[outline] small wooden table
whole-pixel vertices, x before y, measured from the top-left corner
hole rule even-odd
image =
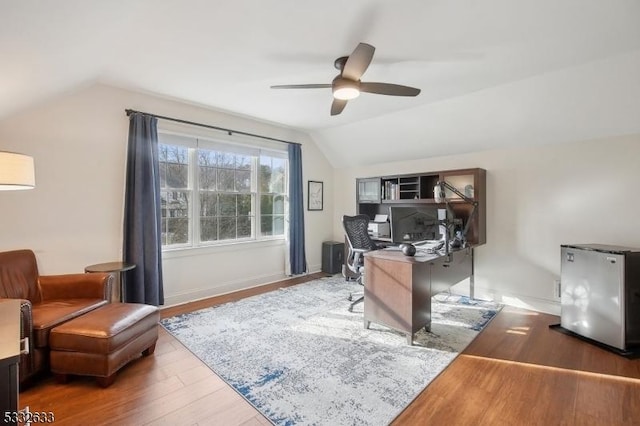
[[[90,273],[94,273],[98,272],[105,273],[111,273],[114,277],[115,284],[113,287],[111,295],[111,302],[125,302],[124,298],[126,285],[126,276],[125,272],[133,269],[137,266],[131,263],[119,262],[107,262],[109,263],[104,263],[92,265],[85,267],[85,272]]]

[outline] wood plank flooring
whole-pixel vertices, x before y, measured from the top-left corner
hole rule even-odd
[[[562,425],[583,425],[592,424],[605,425],[640,424],[640,360],[629,360],[567,335],[551,330],[548,326],[559,322],[559,317],[510,307],[505,307],[459,357],[429,385],[395,421],[394,425],[434,424],[513,425],[517,424]]]
[[[560,322],[558,317],[515,308],[505,307],[472,344],[406,408],[392,424],[397,425],[433,424],[438,425],[470,425],[559,424],[574,425],[597,424],[640,424],[640,360],[628,360],[577,339],[549,329],[548,325]],[[119,372],[114,384],[106,389],[99,388],[92,379],[78,377],[65,384],[57,384],[49,376],[20,393],[20,406],[28,405],[31,411],[52,411],[58,425],[90,424],[95,425],[234,425],[257,426],[270,424],[266,419],[161,327],[155,355],[135,360]],[[161,315],[167,317],[313,279],[324,274],[316,274],[311,276],[165,309]]]

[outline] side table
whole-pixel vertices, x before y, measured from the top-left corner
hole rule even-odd
[[[100,272],[113,274],[115,282],[111,294],[111,302],[125,302],[126,275],[125,272],[133,269],[137,266],[131,263],[119,262],[107,262],[109,263],[104,263],[92,265],[85,267],[85,272],[90,273]]]

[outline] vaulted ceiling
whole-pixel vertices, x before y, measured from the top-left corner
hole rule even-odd
[[[219,0],[60,0],[53,2],[26,0],[0,3],[0,119],[40,101],[94,82],[151,92],[308,131],[335,167],[469,152],[500,147],[550,143],[640,133],[640,2],[636,0],[583,0],[371,1]],[[382,81],[418,87],[423,91],[415,98],[363,94],[349,103],[341,115],[330,117],[329,110],[332,98],[330,89],[271,90],[271,84],[329,83],[338,72],[333,66],[334,59],[352,52],[359,41],[376,46],[376,54],[362,81]]]

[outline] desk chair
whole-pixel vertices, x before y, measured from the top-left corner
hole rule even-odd
[[[346,267],[354,274],[356,279],[359,284],[364,285],[364,253],[380,248],[371,240],[368,231],[369,218],[367,215],[347,216],[342,216],[342,221],[349,247],[348,254],[346,260]],[[355,296],[351,294],[348,300],[352,302],[349,308],[350,313],[354,306],[364,300],[364,294],[355,300],[353,300]]]

